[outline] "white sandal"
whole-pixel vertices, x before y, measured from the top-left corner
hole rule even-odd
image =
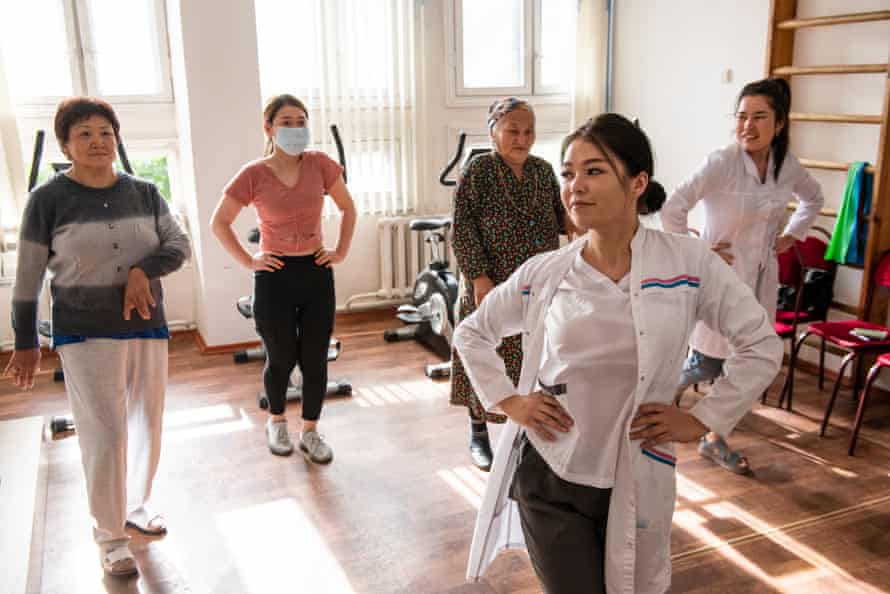
[[[149,507],[144,505],[129,513],[125,524],[127,528],[131,528],[136,530],[143,534],[150,536],[162,536],[167,534],[167,525],[164,517]]]
[[[166,535],[167,531],[166,522],[163,516],[159,514],[156,514],[143,524],[139,519],[134,518],[126,520],[126,527],[132,528],[145,535],[152,536],[161,536]]]
[[[135,560],[127,544],[125,543],[103,553],[101,561],[103,569],[107,575],[118,577],[133,575],[137,573],[138,569]]]

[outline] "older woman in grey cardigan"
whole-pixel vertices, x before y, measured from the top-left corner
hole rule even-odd
[[[78,434],[90,508],[103,569],[110,575],[128,575],[138,571],[125,532],[126,526],[157,536],[166,533],[165,520],[147,505],[160,455],[162,416],[167,376],[168,330],[165,319],[160,278],[179,268],[190,253],[187,238],[154,185],[113,169],[121,126],[111,106],[98,98],[74,97],[60,103],[55,118],[55,132],[61,148],[73,165],[35,190],[29,198],[22,220],[12,309],[16,348],[5,372],[21,389],[31,388],[40,360],[37,332],[38,299],[46,270],[51,270],[53,345],[61,359],[70,404]]]

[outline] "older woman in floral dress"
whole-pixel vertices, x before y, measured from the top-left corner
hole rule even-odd
[[[459,299],[459,318],[464,319],[472,313],[494,286],[504,281],[523,263],[535,254],[558,248],[560,233],[566,233],[566,216],[560,197],[559,185],[551,166],[547,161],[529,153],[535,141],[535,114],[528,102],[512,97],[497,100],[489,109],[488,126],[493,150],[474,159],[466,166],[454,197],[454,251],[461,273],[461,293]],[[486,422],[503,423],[506,419],[501,415],[486,413],[472,387],[457,353],[452,354],[451,404],[468,407],[471,424],[470,451],[474,465],[488,471],[492,457]],[[498,351],[512,380],[518,381],[522,358],[520,336],[505,338]]]

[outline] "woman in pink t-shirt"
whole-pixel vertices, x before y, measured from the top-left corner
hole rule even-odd
[[[342,167],[322,152],[305,150],[309,142],[308,113],[303,103],[291,95],[283,94],[272,98],[265,106],[263,128],[268,140],[266,157],[246,164],[226,186],[211,219],[212,230],[223,246],[238,262],[254,271],[254,320],[267,352],[264,383],[270,406],[266,430],[269,447],[273,454],[289,455],[293,450],[284,414],[288,381],[295,365],[299,364],[303,376],[302,399],[302,429],[299,448],[314,463],[330,463],[333,452],[316,431],[327,383],[327,353],[334,322],[335,298],[332,265],[342,262],[348,252],[356,220],[355,206],[342,176]],[[260,232],[260,251],[251,255],[239,241],[231,226],[241,209],[251,204],[256,209]],[[321,217],[325,194],[330,195],[342,213],[338,244],[335,250],[325,249],[322,239]]]

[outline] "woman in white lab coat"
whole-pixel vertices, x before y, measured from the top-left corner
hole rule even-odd
[[[710,154],[700,168],[678,187],[661,210],[662,227],[667,231],[686,234],[689,211],[701,200],[704,207],[704,226],[700,237],[730,264],[742,280],[752,289],[773,320],[776,310],[778,274],[777,254],[790,248],[797,239],[803,239],[819,213],[824,201],[819,185],[792,154],[788,153],[789,131],[790,88],[784,79],[766,79],[747,84],[740,93],[736,103],[736,141]],[[684,366],[678,388],[680,392],[690,385],[713,379],[724,372],[723,362],[732,350],[720,332],[699,323],[690,341],[692,351]],[[747,473],[750,469],[745,457],[729,448],[722,436],[711,433],[699,443],[699,453],[733,472]],[[800,204],[784,228],[788,203],[796,199]]]
[[[478,395],[488,410],[507,414],[509,421],[500,440],[474,534],[467,577],[477,580],[500,550],[526,545],[535,571],[549,594],[594,593],[664,593],[670,585],[670,529],[675,497],[675,442],[696,441],[709,430],[727,432],[738,422],[778,370],[782,347],[766,314],[751,291],[707,245],[693,239],[647,229],[639,224],[638,213],[656,211],[665,199],[663,188],[652,180],[652,152],[645,134],[621,115],[603,114],[567,136],[562,149],[562,200],[574,224],[586,234],[563,248],[533,257],[487,295],[477,312],[460,323],[453,339]],[[711,392],[688,412],[672,406],[674,390],[691,331],[701,319],[728,337],[735,351],[725,364],[736,380],[717,379]],[[518,387],[511,382],[495,349],[503,336],[521,333],[524,358]]]

